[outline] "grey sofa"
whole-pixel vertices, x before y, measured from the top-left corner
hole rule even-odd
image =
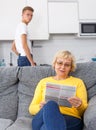
[[[28,111],[28,108],[34,93],[35,87],[39,81],[41,79],[55,74],[53,68],[52,70],[51,66],[38,66],[34,67],[0,67],[0,130],[31,130],[31,126],[32,116],[31,117]],[[84,123],[84,127],[83,130],[96,130],[96,62],[87,62],[85,63],[79,63],[78,62],[76,71],[73,73],[71,74],[73,75],[80,78],[84,80],[85,83],[87,88],[88,94],[89,105],[83,116]]]

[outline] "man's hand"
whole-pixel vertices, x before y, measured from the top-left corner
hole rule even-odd
[[[36,64],[37,63],[33,62],[32,61],[31,66],[36,66]]]

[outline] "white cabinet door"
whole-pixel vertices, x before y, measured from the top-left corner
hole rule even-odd
[[[79,19],[81,20],[85,19],[83,20],[96,20],[96,0],[79,0]]]
[[[28,26],[29,26],[29,31],[30,39],[35,40],[41,40],[39,39],[44,40],[45,38],[45,40],[49,38],[48,25],[48,4],[47,0],[27,0],[27,5],[32,6],[34,8],[34,12],[32,21],[31,22]]]
[[[59,2],[50,2],[48,3],[49,17],[49,33],[78,33],[78,27],[79,29],[78,22],[78,12],[77,3],[75,2],[67,2],[61,1]]]
[[[1,0],[0,5],[0,40],[13,40],[15,35],[16,27],[18,23],[21,19],[21,12],[23,7],[25,6],[26,2],[25,0]]]

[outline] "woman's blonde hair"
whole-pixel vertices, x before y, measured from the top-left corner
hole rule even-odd
[[[71,52],[67,50],[66,51],[62,50],[60,51],[58,51],[55,55],[53,59],[52,66],[54,68],[55,68],[55,64],[57,60],[57,58],[71,59],[72,62],[71,67],[71,72],[74,71],[75,71],[76,67],[75,58]]]

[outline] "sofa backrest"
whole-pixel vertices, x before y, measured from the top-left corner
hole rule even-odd
[[[28,111],[29,105],[31,101],[34,94],[34,90],[35,90],[37,84],[42,78],[47,77],[51,75],[54,75],[54,72],[50,66],[38,66],[34,67],[24,67],[20,68],[19,74],[18,76],[19,80],[18,91],[19,100],[18,109],[18,117],[26,116],[27,117],[31,117]]]
[[[18,74],[19,68],[17,67],[0,67],[0,118],[2,118],[14,120],[17,118],[17,104],[18,100],[17,91]]]
[[[84,82],[85,83],[88,94],[88,99],[89,99],[95,95],[96,95],[96,62],[87,62],[83,63],[79,63],[77,64],[77,68],[75,72],[72,73],[72,75],[82,79]]]

